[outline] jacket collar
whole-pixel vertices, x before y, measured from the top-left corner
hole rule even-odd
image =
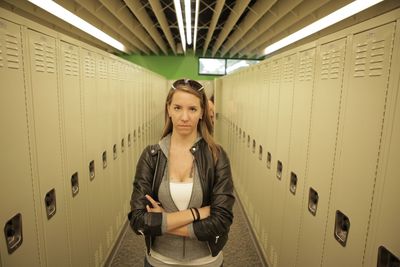
[[[162,138],[159,142],[160,147],[162,151],[166,158],[168,158],[169,151],[171,140],[171,133],[166,136]],[[198,134],[194,144],[190,149],[190,151],[192,154],[196,153],[199,149],[199,142],[202,138],[202,137],[199,132]]]

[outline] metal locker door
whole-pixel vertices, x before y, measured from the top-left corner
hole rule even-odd
[[[0,78],[2,85],[0,92],[0,119],[1,129],[0,136],[2,151],[0,155],[0,168],[2,172],[1,179],[0,200],[2,204],[0,208],[0,222],[2,229],[0,244],[0,266],[25,266],[32,265],[37,266],[41,265],[38,243],[37,219],[35,214],[34,199],[32,184],[33,176],[31,169],[31,165],[27,120],[26,116],[27,112],[25,103],[26,91],[24,83],[24,68],[21,33],[20,26],[0,18]]]
[[[65,164],[66,172],[65,176],[66,186],[66,193],[69,218],[69,224],[71,239],[71,252],[72,266],[84,265],[89,266],[89,254],[88,215],[88,209],[87,205],[88,197],[89,169],[84,167],[83,148],[82,109],[81,89],[80,84],[81,74],[79,58],[79,47],[63,41],[60,42],[61,70],[61,84],[62,88],[64,132],[65,152]]]
[[[398,237],[398,227],[400,224],[400,212],[399,205],[400,199],[398,191],[400,187],[400,166],[397,162],[400,157],[400,103],[399,84],[397,90],[393,90],[392,96],[397,95],[397,100],[395,104],[394,100],[390,106],[395,108],[393,125],[389,125],[391,121],[388,123],[386,135],[388,140],[380,157],[379,161],[382,161],[382,167],[378,173],[377,189],[374,194],[374,201],[372,209],[371,221],[364,258],[364,266],[374,266],[383,267],[400,265],[400,240]],[[391,77],[396,77],[389,79],[398,83],[399,64],[396,63],[397,69],[392,68]],[[387,113],[392,114],[392,112]]]
[[[101,121],[99,107],[100,96],[96,86],[97,75],[96,66],[96,60],[97,54],[91,51],[85,49],[81,49],[81,57],[83,70],[82,73],[82,87],[84,98],[84,121],[85,129],[84,133],[85,137],[85,154],[86,164],[85,168],[89,169],[88,202],[89,211],[88,215],[89,219],[90,251],[90,259],[91,265],[100,266],[105,244],[101,243],[105,241],[105,223],[103,217],[103,185],[101,181],[103,180],[103,169],[106,165],[105,161],[107,158],[103,156],[104,149],[101,145],[101,138],[99,134]]]
[[[288,168],[287,179],[284,184],[285,206],[283,218],[283,226],[280,262],[279,266],[295,266],[296,260],[296,254],[298,243],[298,237],[300,229],[301,211],[303,199],[308,145],[310,125],[312,94],[314,81],[315,55],[315,48],[299,52],[299,58],[296,76],[293,99],[293,109],[290,146],[290,152],[288,160]]]
[[[297,264],[299,266],[320,266],[321,262],[325,230],[329,201],[330,189],[336,144],[337,131],[343,80],[346,40],[343,38],[317,47],[316,57],[315,80],[315,84],[313,92],[313,96],[310,133],[309,140],[309,149],[307,163],[307,170],[305,175],[304,204],[302,210],[301,231],[299,237]]]
[[[387,99],[388,83],[394,34],[395,23],[391,23],[353,35],[352,49],[349,53],[349,75],[346,88],[345,109],[341,118],[343,126],[339,129],[338,154],[338,159],[335,165],[332,187],[332,193],[329,210],[324,253],[323,258],[323,264],[328,266],[337,265],[358,266],[362,265],[371,206],[372,197],[375,182],[381,143],[382,130]]]
[[[267,179],[269,187],[273,190],[273,184],[277,178],[276,177],[276,150],[278,119],[279,100],[280,92],[281,69],[282,69],[281,65],[282,59],[278,58],[272,60],[270,63],[271,76],[269,92],[268,113],[267,140],[266,145]],[[269,264],[273,265],[275,256],[275,247],[277,244],[276,238],[272,239],[273,234],[277,235],[272,228],[272,221],[275,216],[273,209],[272,197],[273,191],[270,198],[271,199],[270,203],[267,203],[266,212],[266,222],[268,222],[267,229],[267,235],[269,238],[267,249],[267,255]]]
[[[281,266],[280,260],[281,254],[281,242],[283,219],[283,212],[285,208],[285,199],[284,194],[286,191],[289,171],[288,168],[288,162],[291,125],[293,94],[294,82],[297,59],[297,54],[292,54],[282,58],[282,75],[279,90],[279,105],[277,121],[276,151],[275,164],[276,175],[272,180],[273,195],[272,198],[272,212],[273,216],[271,222],[271,241],[274,247],[275,254],[274,257],[273,266]]]
[[[35,156],[38,177],[40,202],[42,212],[41,219],[43,226],[47,265],[50,266],[70,266],[70,248],[68,244],[68,232],[66,211],[65,208],[65,192],[62,168],[61,143],[60,121],[59,114],[60,110],[59,103],[60,98],[58,89],[57,78],[57,69],[56,42],[54,38],[32,30],[28,30],[29,59],[30,63],[30,78],[32,94],[34,128]]]

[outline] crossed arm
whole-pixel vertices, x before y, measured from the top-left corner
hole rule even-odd
[[[146,206],[147,212],[164,212],[166,217],[167,227],[167,233],[180,236],[189,236],[188,225],[194,221],[192,213],[189,209],[181,211],[175,212],[165,213],[161,205],[148,195],[145,196],[149,201],[151,203],[152,207],[148,205]],[[210,206],[206,206],[198,209],[200,216],[200,220],[207,218],[210,214]]]

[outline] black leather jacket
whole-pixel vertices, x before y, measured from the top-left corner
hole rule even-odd
[[[194,232],[198,240],[203,241],[208,241],[212,254],[212,256],[216,256],[222,249],[227,242],[229,229],[233,219],[233,214],[232,210],[235,199],[233,193],[233,184],[229,159],[225,151],[221,148],[218,161],[214,164],[212,156],[205,140],[201,139],[190,149],[194,156],[199,172],[203,195],[203,201],[202,206],[210,205],[210,217],[193,223]],[[137,234],[141,234],[145,236],[147,251],[149,254],[151,245],[155,236],[162,235],[161,231],[162,213],[148,213],[146,210],[146,205],[150,205],[149,201],[145,198],[145,194],[149,194],[154,199],[158,202],[158,191],[164,172],[166,166],[167,160],[159,145],[152,145],[145,148],[137,164],[133,191],[131,199],[131,211],[128,216],[132,228]]]

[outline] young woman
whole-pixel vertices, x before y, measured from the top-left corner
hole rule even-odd
[[[145,236],[147,251],[144,266],[191,266],[214,267],[222,266],[223,260],[222,249],[227,242],[229,229],[233,219],[232,208],[235,200],[233,194],[233,185],[229,160],[223,149],[215,143],[212,137],[212,131],[213,127],[208,112],[208,101],[202,85],[196,81],[183,79],[174,82],[167,97],[165,107],[165,124],[161,140],[158,145],[151,145],[145,148],[137,164],[133,191],[131,199],[130,225],[135,232]]]

